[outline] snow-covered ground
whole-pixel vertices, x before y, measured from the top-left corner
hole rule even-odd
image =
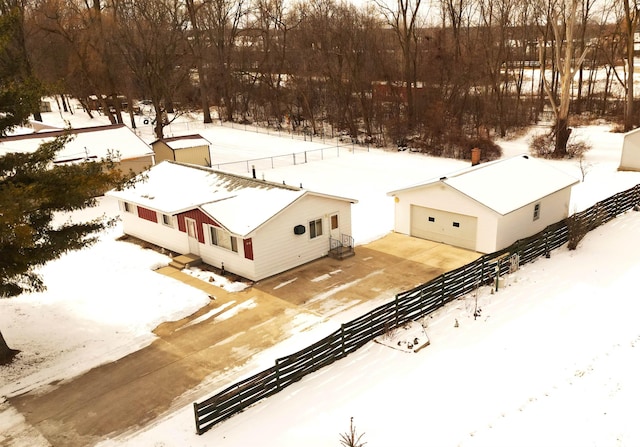
[[[640,307],[633,292],[640,265],[635,255],[640,249],[640,213],[630,212],[588,234],[577,251],[558,250],[518,271],[497,294],[481,288],[478,298],[483,317],[473,320],[474,297],[457,300],[424,321],[431,344],[417,353],[402,352],[373,342],[346,358],[318,372],[200,436],[194,435],[193,408],[189,405],[140,431],[104,441],[103,445],[207,446],[245,446],[257,444],[268,446],[316,446],[339,445],[339,435],[348,429],[351,416],[369,446],[466,445],[640,445],[640,429],[633,419],[637,413],[640,329],[634,321]],[[65,256],[41,269],[48,291],[0,301],[0,326],[9,344],[23,351],[12,365],[0,367],[0,445],[47,445],[46,440],[29,433],[22,417],[1,398],[75,375],[151,343],[156,324],[188,315],[209,301],[206,295],[151,271],[169,260],[163,255],[115,240],[122,230],[118,227],[104,233],[95,247]],[[353,208],[353,234],[359,244],[374,240],[393,229],[393,205],[386,192],[468,166],[466,162],[433,158],[414,153],[359,149],[315,162],[260,170],[259,175],[322,192],[355,198],[359,201]],[[594,146],[586,156],[588,169],[584,181],[574,188],[572,210],[581,210],[606,197],[640,183],[640,173],[617,172],[623,135],[610,133],[604,124],[575,130]],[[186,125],[184,133],[200,133],[212,142],[214,158],[242,159],[298,152],[331,146],[331,142],[308,142],[217,126],[195,129]],[[501,143],[507,157],[527,151],[525,137]],[[581,179],[583,172],[576,161],[553,161],[554,165]],[[118,213],[115,204],[106,198],[94,212]],[[290,353],[310,342],[305,336],[298,345],[295,334],[287,343]],[[100,124],[77,113],[73,121]],[[51,113],[51,125],[66,115]]]

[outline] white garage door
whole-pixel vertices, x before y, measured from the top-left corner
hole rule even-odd
[[[476,246],[477,217],[448,212],[414,205],[411,205],[411,236],[448,244],[459,247],[474,250]]]

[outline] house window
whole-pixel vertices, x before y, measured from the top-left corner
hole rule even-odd
[[[435,222],[435,218],[433,217],[428,217],[428,222]]]
[[[339,228],[338,216],[339,215],[335,214],[331,216],[330,222],[331,226],[331,230],[335,230]]]
[[[164,225],[172,227],[173,225],[171,216],[166,214],[162,214],[162,222]]]
[[[211,245],[214,245],[238,253],[237,238],[229,233],[217,227],[213,226],[209,226],[210,238]]]
[[[453,227],[459,228],[460,227],[460,223],[458,222],[453,222]]]
[[[534,207],[533,218],[534,221],[539,219],[540,215],[540,203],[536,203]]]
[[[312,239],[322,235],[322,219],[315,219],[317,220],[310,221],[309,224],[309,228],[310,238]]]
[[[124,203],[123,201],[123,208],[125,212],[133,213],[133,206],[129,203],[125,201]]]

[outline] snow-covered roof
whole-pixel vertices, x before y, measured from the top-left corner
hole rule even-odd
[[[577,179],[557,169],[549,164],[526,155],[520,155],[514,157],[481,164],[452,173],[439,179],[435,179],[405,188],[389,192],[388,195],[394,196],[402,192],[427,186],[441,182],[502,215],[509,213],[549,195],[578,183]]]
[[[195,135],[190,135],[167,138],[162,139],[154,141],[152,145],[160,141],[164,143],[173,150],[177,150],[201,146],[209,146],[210,142],[199,134],[193,134]]]
[[[58,163],[78,161],[86,159],[104,159],[114,152],[118,154],[120,161],[154,154],[151,148],[130,129],[122,124],[73,129],[68,130],[74,136],[57,155],[54,161]],[[0,155],[13,152],[24,153],[35,152],[42,143],[51,141],[65,132],[63,129],[55,131],[45,131],[34,133],[8,136],[0,139]]]
[[[310,194],[355,203],[354,199],[321,194],[295,187],[237,175],[215,170],[210,168],[170,161],[163,161],[143,174],[146,179],[123,191],[111,191],[107,194],[116,198],[171,215],[198,208],[207,214],[229,232],[237,235],[244,236],[250,233],[305,195]]]

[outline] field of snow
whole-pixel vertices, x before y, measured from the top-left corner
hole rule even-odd
[[[483,317],[473,320],[473,297],[457,300],[424,321],[431,344],[417,353],[407,353],[372,342],[354,354],[318,372],[200,436],[194,434],[193,410],[190,405],[157,421],[140,431],[105,440],[100,445],[208,446],[253,446],[259,438],[261,446],[316,446],[339,445],[339,435],[348,429],[351,416],[368,447],[396,445],[411,446],[640,445],[640,427],[635,423],[640,373],[640,330],[634,320],[640,306],[633,293],[640,268],[636,255],[640,249],[640,213],[630,212],[588,234],[577,251],[558,250],[518,271],[497,294],[481,288],[478,298]],[[9,344],[22,351],[14,363],[0,368],[0,446],[48,446],[46,440],[30,430],[4,397],[34,389],[56,380],[67,379],[151,343],[155,325],[191,314],[209,300],[204,294],[152,272],[153,267],[168,262],[166,256],[115,240],[122,230],[118,227],[104,233],[95,247],[65,256],[41,269],[48,291],[0,301],[0,327]],[[465,167],[467,162],[430,158],[415,153],[359,149],[320,161],[259,170],[266,179],[357,199],[353,209],[353,235],[359,244],[377,239],[393,229],[393,205],[386,192]],[[588,169],[584,181],[574,188],[572,210],[577,211],[640,182],[640,173],[617,172],[623,135],[611,133],[605,124],[575,130],[594,147],[586,156]],[[212,142],[214,158],[237,160],[310,151],[332,143],[309,142],[216,126],[194,130],[195,124],[184,133],[200,133]],[[527,151],[527,137],[500,143],[507,157]],[[580,179],[583,172],[575,161],[552,161],[558,167]],[[94,212],[118,213],[116,205],[105,198]],[[78,122],[97,123],[76,113]],[[295,335],[286,345],[296,351]],[[67,116],[52,113],[51,123]]]

